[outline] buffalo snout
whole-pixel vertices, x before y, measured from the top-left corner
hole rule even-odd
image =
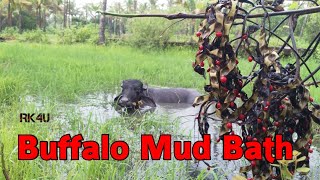
[[[127,107],[132,106],[132,102],[126,97],[123,96],[119,98],[118,103],[119,105],[123,107]]]

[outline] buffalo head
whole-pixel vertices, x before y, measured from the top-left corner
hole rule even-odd
[[[141,107],[146,106],[155,107],[156,105],[153,99],[147,96],[147,89],[140,80],[123,80],[122,83],[121,87],[122,89],[121,94],[117,96],[114,100],[114,101],[118,106],[123,107],[129,109],[137,109]]]

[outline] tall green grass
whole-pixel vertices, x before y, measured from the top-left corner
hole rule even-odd
[[[145,51],[127,47],[113,45],[105,47],[78,44],[70,46],[66,45],[20,44],[22,43],[0,43],[0,64],[1,68],[0,72],[3,76],[21,80],[21,86],[27,93],[63,100],[71,100],[79,95],[100,90],[110,90],[119,85],[121,80],[131,78],[136,78],[153,85],[176,87],[185,87],[196,88],[202,91],[203,85],[209,81],[192,71],[191,63],[194,59],[195,53],[193,49],[179,48],[174,48],[164,51]],[[244,58],[240,58],[239,66],[243,74],[248,74],[254,64],[249,62]],[[312,72],[317,66],[318,62],[315,60],[310,60],[308,64]],[[306,77],[308,73],[304,67],[302,67],[302,77]],[[315,89],[311,87],[311,92],[316,93]],[[316,76],[316,79],[320,79],[319,72]],[[289,59],[285,59],[284,62],[289,62]],[[290,58],[292,63],[295,58]]]
[[[152,85],[199,88],[203,86],[204,80],[199,76],[193,72],[191,65],[194,54],[191,50],[176,49],[163,52],[146,52],[127,47],[115,46],[101,47],[86,45],[76,45],[70,46],[10,43],[0,44],[1,51],[0,54],[0,63],[5,64],[7,66],[2,73],[4,76],[15,77],[19,76],[24,83],[24,88],[29,93],[53,98],[64,99],[73,99],[78,95],[99,90],[109,90],[119,86],[121,80],[129,78],[135,78],[140,79]]]

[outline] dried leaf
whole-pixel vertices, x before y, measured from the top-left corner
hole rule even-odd
[[[248,179],[240,175],[236,175],[232,177],[232,180],[246,180]]]
[[[209,95],[203,95],[205,96],[200,96],[196,97],[194,101],[193,106],[197,106],[206,102],[209,100]]]
[[[270,164],[271,166],[280,167],[280,165],[278,164]]]
[[[250,165],[248,166],[240,167],[239,173],[242,173],[250,171],[252,168],[252,166]]]

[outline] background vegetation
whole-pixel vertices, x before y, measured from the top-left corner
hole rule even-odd
[[[84,43],[89,43],[96,44],[99,40],[98,32],[100,27],[99,20],[102,17],[96,11],[101,10],[101,4],[108,2],[107,0],[100,1],[103,3],[88,3],[80,6],[73,0],[4,0],[0,2],[0,37],[9,40],[15,40],[23,42],[35,42],[61,44]],[[169,42],[182,42],[186,43],[191,42],[198,27],[200,20],[184,20],[172,26],[175,21],[169,21],[161,19],[144,18],[140,19],[130,19],[117,17],[105,16],[105,35],[107,44],[113,41],[120,41],[125,43],[134,47],[153,48],[162,48],[167,46]],[[142,3],[135,0],[125,0],[121,1],[111,1],[107,7],[106,11],[126,14],[143,13],[175,13],[179,12],[194,13],[199,13],[206,7],[207,0],[169,0],[165,3],[157,0],[149,0]],[[320,16],[318,12],[310,15],[299,16],[296,32],[300,48],[306,48],[310,40],[316,35],[314,31],[320,22]],[[286,9],[308,8],[314,5],[310,2],[297,1],[290,4],[286,4]],[[286,22],[277,30],[277,34],[284,38],[287,36],[288,28],[288,23]],[[271,18],[271,27],[275,27],[284,17],[279,16]],[[240,27],[233,27],[231,33],[234,37],[239,36]],[[272,37],[270,45],[276,47],[282,42]]]

